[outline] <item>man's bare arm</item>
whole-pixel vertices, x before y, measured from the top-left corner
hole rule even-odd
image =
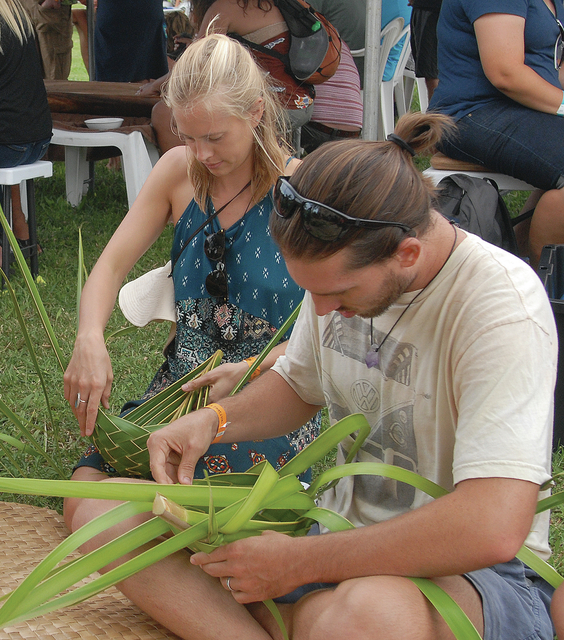
[[[285,380],[275,371],[268,371],[241,392],[232,397],[223,399],[220,403],[226,411],[228,426],[222,439],[223,443],[276,437],[290,432],[300,427],[318,411],[319,407],[304,402]],[[151,435],[148,441],[152,474],[155,480],[160,483],[191,483],[197,461],[204,454],[215,437],[218,429],[218,417],[212,409],[203,409],[177,420]]]

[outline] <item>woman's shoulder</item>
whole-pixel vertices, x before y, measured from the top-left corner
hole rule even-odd
[[[291,156],[286,156],[285,161],[285,175],[292,175],[293,173],[301,163],[301,160],[295,157]]]
[[[188,203],[193,199],[194,191],[188,173],[187,151],[184,146],[179,146],[171,149],[161,156],[153,171],[157,172],[157,176],[163,186],[169,194],[172,210],[173,221],[176,222],[180,217],[184,211]]]

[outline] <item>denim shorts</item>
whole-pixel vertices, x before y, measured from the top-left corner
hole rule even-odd
[[[458,132],[448,139],[443,139],[438,147],[447,157],[482,164],[492,170],[521,179],[540,189],[547,190],[564,187],[564,118],[530,109],[510,100],[498,100],[480,107],[457,121]]]
[[[50,143],[50,137],[44,140],[35,142],[16,144],[0,144],[0,168],[9,168],[27,164],[32,164],[44,156]]]

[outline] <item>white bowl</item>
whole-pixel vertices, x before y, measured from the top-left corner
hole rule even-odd
[[[99,118],[89,119],[85,120],[85,123],[88,128],[96,130],[108,130],[118,128],[122,125],[124,119],[115,117],[116,118]]]

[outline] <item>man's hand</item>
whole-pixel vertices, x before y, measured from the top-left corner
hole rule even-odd
[[[191,484],[193,479],[196,464],[199,459],[208,449],[218,430],[218,416],[212,409],[203,409],[178,419],[150,435],[147,443],[150,456],[150,465],[152,474],[155,481],[162,484]]]
[[[209,554],[201,552],[191,556],[191,563],[201,567],[208,575],[219,578],[224,588],[230,589],[235,600],[242,604],[267,600],[287,594],[303,583],[298,576],[298,568],[295,558],[295,549],[297,540],[286,535],[271,531],[266,531],[260,536],[243,539],[218,548]]]

